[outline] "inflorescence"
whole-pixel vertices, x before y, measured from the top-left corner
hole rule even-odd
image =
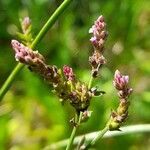
[[[18,61],[28,66],[29,69],[43,77],[45,81],[53,87],[53,90],[62,102],[68,101],[74,107],[78,114],[81,110],[83,113],[83,120],[84,120],[91,116],[91,111],[87,111],[90,104],[91,99],[99,93],[99,95],[105,93],[102,91],[98,91],[98,89],[94,87],[90,87],[85,83],[81,82],[74,73],[72,68],[66,65],[64,65],[63,69],[58,69],[57,66],[51,65],[47,65],[45,60],[43,56],[37,51],[33,51],[28,45],[32,39],[31,32],[31,21],[27,16],[22,22],[22,26],[23,34],[20,34],[23,39],[24,44],[26,40],[27,42],[26,46],[16,40],[11,41],[12,48],[14,48],[16,61]],[[89,62],[92,68],[91,71],[91,75],[94,79],[97,77],[101,66],[106,63],[106,59],[103,55],[104,51],[104,45],[108,34],[106,28],[106,24],[103,16],[100,16],[95,22],[93,26],[90,28],[89,33],[92,33],[92,36],[90,40],[93,46],[94,50],[93,54],[89,58]],[[116,111],[112,111],[110,120],[108,125],[110,130],[119,130],[120,125],[124,122],[128,115],[128,109],[129,103],[128,98],[132,91],[132,89],[128,87],[129,77],[122,75],[118,70],[115,72],[113,84],[117,91],[120,101],[119,105]]]
[[[104,46],[108,33],[106,30],[106,24],[104,20],[104,17],[102,16],[100,16],[95,22],[93,26],[92,27],[91,29],[90,27],[89,33],[92,33],[93,35],[90,40],[94,48],[94,50],[93,55],[89,57],[89,63],[91,64],[92,68],[92,75],[94,78],[98,76],[98,73],[101,66],[106,63],[106,60],[104,56],[103,55],[104,50]]]

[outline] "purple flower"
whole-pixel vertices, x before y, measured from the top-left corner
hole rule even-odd
[[[103,49],[106,37],[107,37],[107,33],[105,29],[106,25],[106,22],[105,24],[104,19],[102,15],[95,21],[95,22],[93,26],[89,29],[89,33],[92,33],[93,35],[90,40],[96,50],[103,51]]]
[[[118,90],[118,93],[120,101],[119,106],[118,105],[117,111],[112,111],[111,115],[111,119],[109,124],[109,128],[110,132],[112,130],[119,130],[120,127],[123,122],[127,119],[128,115],[128,109],[130,102],[129,104],[128,98],[129,96],[132,92],[132,88],[129,88],[128,85],[129,80],[129,76],[122,75],[119,70],[116,70],[115,73],[113,83],[114,87]]]
[[[121,74],[119,70],[116,70],[115,73],[113,83],[114,87],[118,90],[119,97],[124,98],[125,98],[131,94],[132,90],[131,88],[128,88],[129,76],[125,76]]]
[[[129,76],[125,76],[120,73],[119,70],[116,70],[115,72],[114,79],[113,83],[116,89],[118,90],[122,90],[127,87],[127,85],[129,81]]]
[[[20,43],[16,40],[12,40],[11,43],[12,47],[14,50],[15,51],[15,55],[16,61],[20,61],[22,63],[29,65],[36,65],[44,63],[44,59],[42,55],[39,53],[37,52],[39,51],[31,51],[33,50],[29,48]]]
[[[72,68],[66,65],[63,67],[64,76],[65,75],[67,79],[67,80],[71,80],[71,81],[75,79],[75,76],[73,72]]]

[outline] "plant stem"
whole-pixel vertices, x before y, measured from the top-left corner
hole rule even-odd
[[[56,21],[58,18],[63,12],[67,7],[73,0],[64,0],[64,1],[56,10],[48,20],[42,28],[34,40],[31,45],[31,48],[34,49],[35,47],[41,40],[45,35],[47,32],[52,26]],[[0,102],[9,89],[18,73],[19,73],[24,66],[25,65],[23,65],[19,63],[13,70],[2,86],[0,90]]]
[[[108,138],[118,136],[129,134],[134,134],[136,136],[134,133],[150,133],[150,124],[141,124],[137,125],[132,125],[119,128],[122,130],[120,131],[109,131],[102,137],[104,138]],[[58,142],[45,147],[44,150],[52,150],[50,149],[56,150],[61,149],[66,146],[69,140],[67,139],[65,140],[63,140]],[[90,141],[95,138],[100,131],[96,131],[98,132],[92,132],[85,135],[86,141]],[[79,135],[81,136],[77,136],[74,140],[74,144],[73,142],[74,145],[78,144],[81,139],[83,136],[84,135]]]
[[[6,93],[10,87],[15,78],[15,77],[23,67],[24,65],[20,63],[18,63],[18,64],[13,70],[3,85],[0,90],[0,101],[1,101],[3,97]]]
[[[93,80],[93,76],[91,74],[88,86],[88,89],[90,89],[92,85]]]
[[[104,136],[104,135],[109,129],[109,127],[107,125],[103,130],[99,132],[97,136],[93,139],[90,145],[92,146],[93,145]]]
[[[79,127],[81,120],[82,116],[82,112],[81,111],[78,117],[77,113],[75,117],[75,122],[77,122],[77,126],[76,124],[73,129],[69,140],[67,145],[66,150],[71,150],[72,145],[74,140],[77,129]]]
[[[90,147],[94,145],[95,145],[96,142],[101,139],[104,135],[109,129],[109,128],[107,125],[104,129],[98,132],[94,139],[89,140],[84,146],[84,149],[86,150]]]
[[[31,45],[31,48],[34,48],[41,40],[47,32],[52,26],[56,21],[58,18],[63,12],[67,7],[73,0],[64,0],[64,1],[56,10],[48,20],[41,30],[40,31],[38,35],[37,35],[35,39]]]

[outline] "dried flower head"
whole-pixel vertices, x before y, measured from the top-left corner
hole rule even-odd
[[[69,98],[70,104],[78,111],[76,112],[88,110],[86,109],[89,107],[91,98],[92,98],[92,95],[88,88],[84,83],[78,82],[76,83],[75,83],[73,88],[70,94]]]
[[[99,69],[102,65],[106,63],[106,59],[104,57],[101,53],[98,52],[100,51],[94,51],[93,55],[89,57],[89,63],[91,64],[92,68],[92,75],[93,77],[97,77]]]

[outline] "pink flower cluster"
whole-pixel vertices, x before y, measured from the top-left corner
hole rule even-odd
[[[114,87],[119,91],[118,93],[121,98],[125,98],[129,96],[131,94],[132,90],[131,88],[128,88],[129,76],[125,76],[121,74],[117,69],[115,72],[113,83]]]
[[[44,62],[44,60],[43,56],[39,53],[37,52],[39,51],[31,51],[33,50],[29,48],[20,43],[16,40],[12,40],[11,43],[12,46],[15,52],[15,56],[16,60],[26,64],[28,65],[32,65],[42,63]]]
[[[69,79],[71,81],[75,79],[75,76],[73,72],[72,68],[66,65],[63,67],[64,76],[65,75],[68,81]]]
[[[112,111],[111,115],[111,119],[109,125],[109,130],[119,130],[120,127],[123,122],[127,119],[128,115],[128,111],[129,103],[128,98],[132,91],[132,89],[128,87],[129,77],[130,76],[125,76],[121,74],[117,69],[114,76],[114,79],[113,83],[114,87],[118,90],[118,93],[120,101],[119,105],[116,111]]]
[[[96,21],[95,21],[93,26],[90,28],[89,33],[92,33],[93,35],[90,40],[94,48],[94,53],[89,58],[89,63],[91,64],[92,68],[92,72],[91,72],[93,77],[96,78],[98,76],[98,72],[99,72],[101,66],[106,63],[106,60],[104,56],[103,57],[104,48],[104,44],[106,40],[107,34],[106,28],[106,24],[104,20],[104,18],[101,14],[101,17],[100,15]]]
[[[93,38],[92,36],[90,40],[96,50],[102,51],[104,46],[105,40],[107,36],[107,33],[105,29],[106,25],[105,21],[104,23],[104,18],[102,15],[100,16],[99,17],[95,22],[94,25],[90,28],[89,33],[93,33]]]

